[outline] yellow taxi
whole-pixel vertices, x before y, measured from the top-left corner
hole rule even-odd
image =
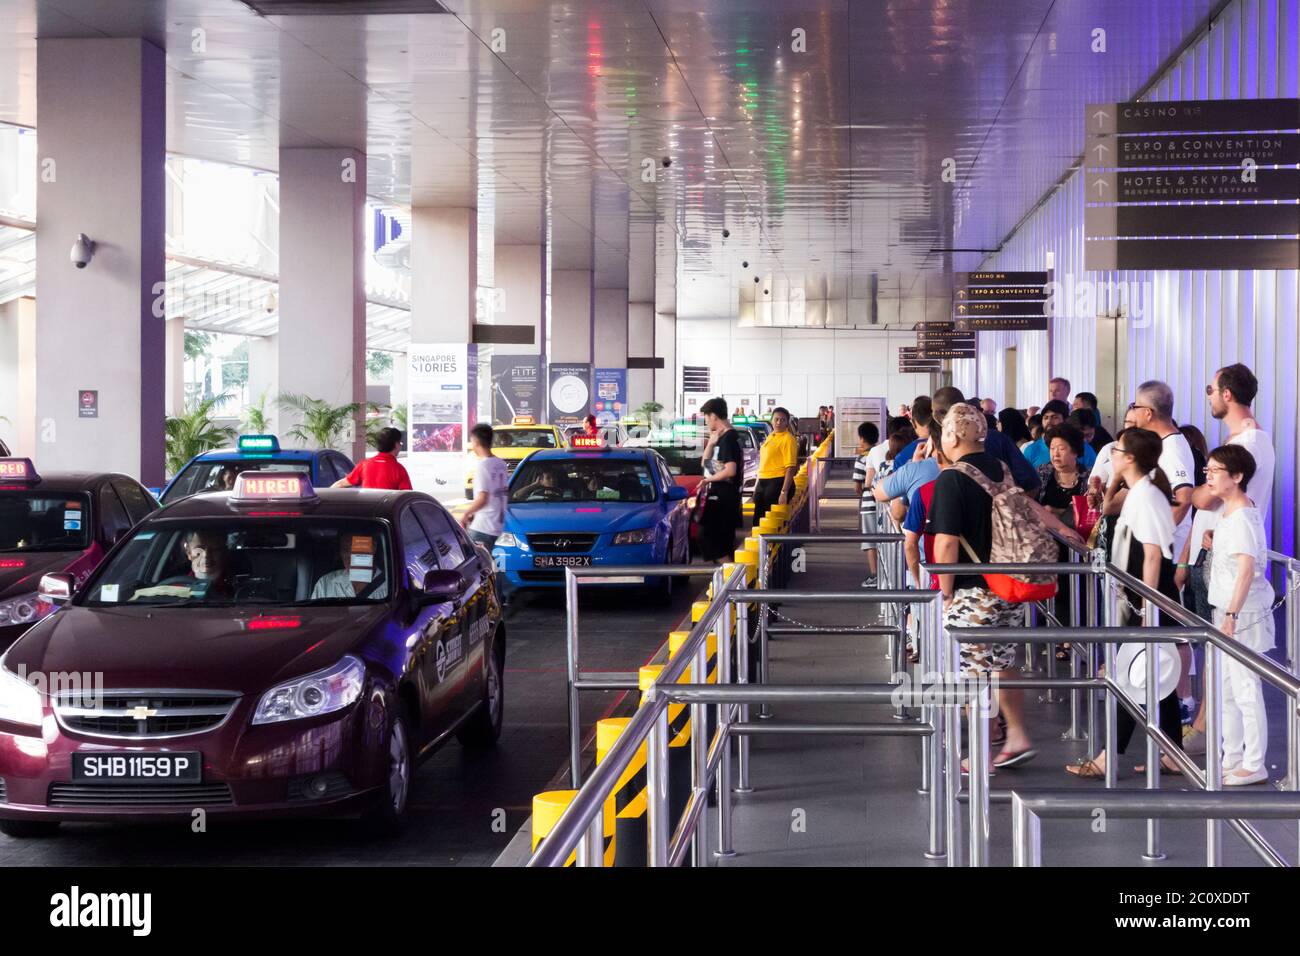
[[[569,447],[569,443],[563,433],[557,426],[537,423],[532,416],[516,416],[509,425],[493,425],[493,453],[507,463],[508,475],[512,475],[519,463],[536,451],[543,449],[560,449]],[[465,498],[472,500],[474,496],[473,482],[476,460],[472,455],[468,461],[464,484]]]

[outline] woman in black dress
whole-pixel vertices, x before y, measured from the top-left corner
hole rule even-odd
[[[715,397],[707,401],[700,407],[712,436],[717,466],[713,473],[704,475],[698,494],[704,494],[706,498],[702,519],[701,552],[705,560],[717,564],[730,559],[735,549],[736,531],[742,524],[742,512],[740,488],[743,480],[744,459],[739,440],[730,425],[727,405],[724,399]]]
[[[1085,441],[1082,432],[1068,423],[1062,423],[1047,430],[1044,435],[1049,451],[1050,459],[1038,468],[1040,483],[1038,495],[1040,503],[1057,515],[1069,527],[1075,527],[1073,497],[1087,493],[1090,470],[1081,464]],[[1060,576],[1054,606],[1057,617],[1064,624],[1069,625],[1069,602],[1070,588],[1067,576]],[[1056,660],[1064,662],[1069,660],[1070,644],[1065,642],[1055,650]],[[1058,559],[1064,561],[1068,559],[1064,545],[1059,548]]]

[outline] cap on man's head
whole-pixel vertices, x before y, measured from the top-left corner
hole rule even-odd
[[[987,419],[981,411],[967,404],[959,403],[952,406],[944,416],[942,434],[945,441],[964,443],[983,443],[986,439],[988,431]]]

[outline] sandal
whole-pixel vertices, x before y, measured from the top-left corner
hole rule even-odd
[[[1065,766],[1066,772],[1083,779],[1105,779],[1105,770],[1090,758],[1081,758],[1076,764]]]
[[[1000,714],[997,717],[997,731],[990,735],[990,744],[998,744],[1005,743],[1007,736],[1007,727],[1005,717]]]
[[[1171,764],[1166,757],[1162,756],[1161,761],[1162,772],[1172,775],[1183,775],[1182,769],[1175,764]],[[1145,764],[1135,766],[1135,772],[1139,774],[1144,774],[1146,770]]]
[[[1015,767],[1032,759],[1036,756],[1036,750],[1031,748],[1015,753],[1011,753],[1004,750],[994,758],[992,766],[998,769]]]

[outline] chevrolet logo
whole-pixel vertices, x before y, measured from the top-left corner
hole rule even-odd
[[[125,715],[138,721],[144,721],[157,715],[157,711],[148,707],[147,705],[138,705],[126,711]]]

